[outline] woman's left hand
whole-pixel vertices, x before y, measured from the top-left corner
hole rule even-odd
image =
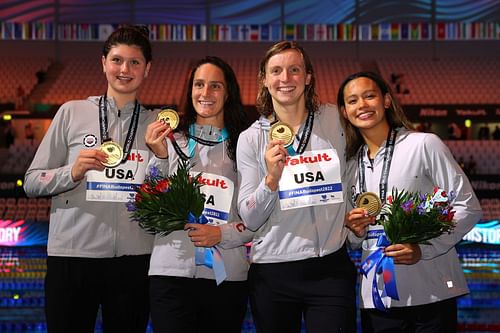
[[[411,265],[415,264],[420,260],[422,255],[421,250],[418,244],[410,244],[407,243],[403,244],[396,244],[390,245],[385,248],[384,253],[386,256],[393,257],[395,264],[402,264]]]
[[[186,223],[184,230],[188,230],[188,236],[195,246],[200,247],[211,247],[217,245],[221,240],[222,234],[220,228],[216,226],[205,224],[198,224]]]

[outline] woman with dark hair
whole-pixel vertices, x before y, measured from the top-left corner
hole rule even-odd
[[[239,133],[246,128],[247,122],[240,96],[240,90],[234,72],[226,62],[216,57],[206,57],[197,62],[192,69],[189,80],[184,111],[178,128],[173,135],[173,140],[165,140],[172,131],[168,123],[157,121],[148,126],[146,141],[156,156],[154,163],[165,175],[176,172],[179,159],[188,160],[194,173],[202,172],[205,185],[201,188],[208,198],[204,210],[213,209],[223,213],[208,224],[187,224],[185,231],[175,231],[166,236],[156,236],[149,273],[151,286],[150,291],[152,324],[155,332],[205,332],[209,330],[215,332],[240,332],[246,311],[248,299],[247,277],[248,265],[244,244],[252,239],[253,233],[245,228],[238,216],[236,204],[238,185],[235,154]],[[195,263],[195,250],[214,247],[221,253],[226,276],[222,284],[215,269]],[[225,186],[210,186],[217,183]]]
[[[144,140],[147,125],[156,119],[157,113],[146,110],[137,100],[137,92],[150,71],[152,57],[147,28],[138,26],[123,26],[112,33],[104,44],[101,60],[103,71],[107,80],[107,88],[103,96],[91,96],[85,100],[71,101],[62,105],[53,120],[25,176],[24,189],[29,196],[52,196],[48,246],[47,271],[45,283],[45,310],[49,333],[94,332],[97,313],[101,307],[104,332],[145,332],[149,318],[148,285],[148,270],[153,237],[147,234],[135,223],[131,222],[125,205],[133,191],[119,190],[143,183],[150,154]],[[130,175],[124,179],[121,175]]]
[[[343,225],[346,210],[345,165],[345,141],[339,120],[339,113],[334,105],[318,105],[315,90],[315,74],[310,60],[304,49],[294,42],[284,41],[271,46],[261,62],[259,73],[260,89],[256,104],[262,116],[240,135],[237,152],[238,169],[240,178],[240,189],[238,204],[241,217],[247,228],[255,231],[251,252],[251,264],[249,275],[251,305],[257,332],[300,332],[302,318],[308,332],[355,332],[355,287],[356,271],[348,255],[345,244],[348,231]]]
[[[456,298],[467,293],[468,288],[454,247],[482,216],[479,203],[467,178],[444,143],[435,134],[415,132],[388,85],[377,73],[359,72],[348,77],[339,89],[337,102],[343,115],[342,122],[346,133],[348,164],[355,176],[352,185],[352,199],[365,192],[377,193],[383,205],[393,189],[432,194],[436,186],[457,195],[453,202],[455,227],[452,232],[429,240],[429,244],[391,244],[382,251],[387,256],[393,258],[395,269],[395,278],[399,300],[383,296],[379,303],[372,284],[376,277],[373,269],[366,276],[362,275],[360,302],[363,332],[456,332],[457,317]],[[363,249],[362,261],[379,248],[377,244],[378,238],[384,234],[383,226],[377,222],[382,216],[370,217],[366,209],[357,207],[350,211],[346,219],[346,226],[353,232],[348,236],[352,245]],[[375,280],[381,290],[384,282]],[[379,310],[382,302],[387,311]]]

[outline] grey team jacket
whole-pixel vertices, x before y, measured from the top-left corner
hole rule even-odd
[[[52,196],[48,246],[48,255],[53,256],[104,258],[128,255],[138,255],[151,253],[153,237],[145,233],[135,222],[131,222],[124,202],[91,202],[86,200],[86,178],[79,182],[72,182],[71,169],[81,149],[97,149],[100,145],[100,135],[98,106],[99,96],[93,96],[85,100],[70,101],[61,106],[47,131],[25,176],[24,188],[29,197],[44,196]],[[112,98],[108,98],[108,120],[110,137],[123,146],[133,111],[134,103],[127,104],[119,113]],[[144,137],[147,125],[156,119],[156,112],[147,110],[141,107],[138,127],[131,153],[135,153],[138,150],[149,151],[145,144]],[[111,172],[116,172],[121,167],[117,167]],[[148,155],[141,158],[148,159]]]
[[[196,144],[194,154],[190,160],[192,167],[191,171],[196,172],[209,173],[226,177],[234,182],[234,191],[227,225],[221,223],[222,240],[217,246],[222,256],[227,276],[226,281],[246,281],[249,266],[247,258],[246,249],[243,245],[252,239],[253,232],[244,228],[237,213],[236,200],[238,189],[238,182],[237,175],[234,169],[233,162],[227,155],[225,142],[212,146]],[[187,231],[175,231],[166,236],[156,236],[149,271],[149,276],[173,276],[191,278],[215,279],[213,270],[203,265],[195,265],[195,247],[187,235]],[[157,166],[163,175],[172,174],[177,170],[179,157],[172,146],[171,142],[167,139],[169,155],[167,159],[152,158],[151,165]],[[201,126],[195,125],[196,136],[209,141],[216,141],[220,134],[220,129],[209,126]],[[182,135],[176,133],[175,137],[178,144],[187,156],[189,156],[186,140]]]
[[[450,151],[440,139],[434,134],[415,132],[400,128],[398,132],[388,179],[388,191],[387,196],[391,194],[393,188],[402,189],[413,192],[418,191],[422,193],[433,193],[433,189],[437,186],[447,191],[456,191],[456,198],[452,205],[455,212],[456,227],[451,234],[445,234],[430,241],[430,245],[420,245],[422,256],[421,260],[413,265],[407,265],[401,264],[395,265],[397,286],[400,301],[391,300],[391,306],[395,307],[421,305],[443,300],[468,293],[468,287],[458,257],[455,246],[462,238],[481,218],[482,214],[479,202],[467,177],[455,161]],[[365,174],[367,191],[379,193],[379,185],[385,150],[385,142],[373,160],[373,168],[367,168],[370,164],[366,151],[366,147],[361,147],[364,151]],[[361,288],[360,307],[365,308],[373,308],[371,293],[371,281],[361,275]],[[354,180],[352,184],[359,191],[359,186],[357,170],[357,163],[356,158],[349,161],[349,168],[353,170]],[[364,239],[362,259],[370,254],[370,244],[377,241]],[[350,235],[349,238],[356,248],[362,240]]]
[[[344,218],[346,211],[347,193],[345,181],[346,174],[345,151],[345,139],[339,120],[339,113],[335,105],[322,105],[315,114],[312,132],[306,151],[322,149],[333,149],[339,157],[344,201],[340,203],[286,210],[281,210],[277,191],[273,192],[265,185],[266,166],[264,157],[269,138],[270,121],[263,116],[240,135],[237,151],[238,170],[240,179],[240,191],[238,201],[239,211],[242,219],[248,228],[256,231],[251,252],[251,261],[257,263],[274,263],[292,261],[324,256],[339,250],[343,245],[347,236],[347,230],[344,226]],[[302,135],[303,125],[298,134]]]

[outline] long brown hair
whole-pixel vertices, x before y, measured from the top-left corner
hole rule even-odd
[[[309,57],[303,48],[294,41],[282,41],[273,45],[266,53],[266,54],[260,63],[258,77],[259,89],[256,102],[256,107],[261,115],[267,116],[273,113],[274,109],[273,110],[272,98],[268,90],[264,85],[264,82],[266,74],[266,67],[270,58],[277,54],[290,49],[295,50],[300,53],[304,62],[306,74],[310,74],[310,82],[306,87],[304,93],[305,96],[306,110],[314,112],[318,109],[319,105],[318,98],[315,89],[315,76],[313,67]]]
[[[383,96],[389,95],[391,102],[390,106],[385,109],[385,116],[389,125],[391,128],[404,127],[413,130],[414,128],[410,121],[407,118],[402,108],[387,82],[377,73],[364,71],[355,73],[347,77],[340,86],[337,97],[337,105],[341,111],[345,109],[344,90],[347,84],[352,80],[363,77],[372,80],[380,90]],[[360,146],[364,144],[363,138],[358,128],[351,124],[348,119],[341,115],[340,120],[345,131],[347,148],[346,149],[347,160],[355,156]]]

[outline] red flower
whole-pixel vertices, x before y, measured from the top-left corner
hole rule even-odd
[[[155,191],[151,186],[149,183],[143,183],[140,188],[140,191],[145,193],[154,194],[155,192]]]
[[[167,179],[162,179],[156,184],[155,189],[156,191],[160,192],[164,192],[168,191],[169,187],[169,180]]]
[[[391,204],[393,203],[393,199],[392,195],[389,195],[387,198],[388,203]]]
[[[141,202],[143,198],[139,192],[137,192],[135,196],[135,201],[137,202]]]

